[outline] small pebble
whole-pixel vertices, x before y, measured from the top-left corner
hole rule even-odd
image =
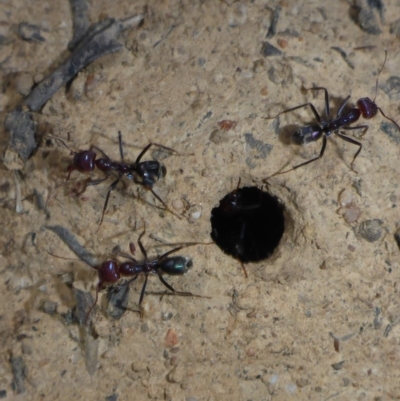
[[[284,39],[279,39],[278,38],[277,43],[281,48],[286,48],[288,44],[288,41]]]
[[[182,201],[183,200],[177,199],[172,202],[172,206],[175,210],[180,211],[184,208],[184,205]]]
[[[57,303],[55,302],[49,301],[45,301],[43,304],[43,311],[48,314],[50,315],[54,315],[56,313],[57,309]]]
[[[197,211],[192,213],[192,217],[195,219],[199,219],[201,217],[202,213],[201,211]]]
[[[169,329],[166,335],[165,342],[165,347],[167,348],[171,348],[178,344],[179,340],[177,332],[173,329]]]
[[[39,83],[40,82],[44,79],[44,74],[40,73],[38,73],[34,75],[33,80],[35,84]]]
[[[22,73],[17,76],[15,83],[15,87],[18,92],[19,93],[24,96],[30,95],[29,94],[34,84],[34,81],[31,75],[27,73]]]
[[[45,40],[41,35],[41,31],[39,27],[25,22],[23,22],[19,24],[18,29],[18,33],[23,40],[25,40],[29,42],[45,42]]]
[[[361,223],[360,224],[358,228],[358,232],[361,237],[372,243],[373,242],[378,241],[382,234],[382,227],[381,227],[383,223],[381,220],[377,219],[369,219],[371,220],[366,220]]]

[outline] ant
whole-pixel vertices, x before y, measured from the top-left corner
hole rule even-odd
[[[132,277],[120,286],[128,285],[134,281],[141,275],[145,276],[141,291],[138,305],[140,306],[144,297],[149,275],[156,275],[162,283],[169,291],[175,295],[198,297],[203,297],[189,292],[180,292],[175,290],[163,277],[163,275],[178,276],[184,275],[192,268],[193,263],[190,258],[183,256],[168,256],[177,252],[186,247],[195,245],[200,243],[186,243],[152,259],[148,258],[147,253],[141,241],[145,233],[145,229],[140,235],[138,239],[138,245],[144,257],[142,262],[137,261],[134,257],[123,252],[117,254],[129,260],[121,263],[115,259],[110,259],[97,265],[88,265],[97,271],[98,275],[98,282],[96,288],[96,293],[95,300],[86,315],[85,322],[87,322],[90,314],[97,303],[98,299],[98,293],[107,286],[117,283],[121,277]],[[130,243],[130,251],[133,256],[135,253],[135,247],[133,243]],[[142,311],[139,312],[142,317]]]
[[[94,301],[86,315],[85,324],[86,324],[93,309],[96,305],[98,300],[99,292],[108,286],[115,284],[123,277],[130,277],[130,279],[119,286],[116,290],[135,281],[141,275],[145,276],[140,294],[139,303],[139,309],[143,300],[147,286],[147,282],[149,275],[153,275],[157,276],[163,285],[174,295],[204,298],[209,298],[187,292],[176,291],[163,277],[163,275],[174,276],[181,276],[188,272],[193,266],[193,260],[185,256],[169,256],[184,248],[200,244],[209,245],[213,242],[200,243],[202,242],[187,242],[161,255],[151,259],[148,258],[146,250],[142,243],[142,239],[146,231],[145,225],[143,231],[139,236],[138,242],[140,250],[144,256],[144,260],[139,262],[132,256],[123,252],[116,252],[116,256],[120,256],[128,260],[121,263],[115,258],[109,259],[104,262],[97,264],[98,263],[82,259],[81,255],[77,254],[75,249],[71,248],[82,261],[96,271],[99,279],[96,286],[96,296]],[[129,244],[130,254],[135,255],[136,249],[134,243]],[[63,257],[47,252],[52,256],[64,259]],[[141,317],[143,317],[143,311],[139,310]],[[65,243],[65,238],[60,237]],[[56,230],[56,235],[60,235]],[[69,247],[71,246],[66,242]]]
[[[386,62],[387,58],[387,52],[385,49],[385,59],[376,79],[375,95],[373,100],[367,97],[358,99],[355,107],[344,113],[342,113],[350,97],[350,95],[345,98],[338,110],[336,118],[330,119],[330,113],[328,92],[325,87],[316,87],[305,89],[306,91],[313,90],[320,90],[324,91],[325,99],[325,113],[327,117],[326,121],[322,119],[313,104],[309,102],[283,111],[272,117],[268,117],[265,119],[273,119],[283,114],[308,106],[310,107],[318,123],[301,127],[294,132],[292,136],[292,141],[298,145],[305,145],[318,140],[322,137],[323,141],[319,156],[313,158],[284,171],[278,172],[263,180],[264,182],[273,176],[289,172],[311,163],[321,158],[324,154],[327,143],[327,138],[333,133],[343,140],[350,143],[358,146],[359,148],[353,157],[351,164],[351,169],[355,171],[353,167],[355,160],[361,151],[362,147],[361,143],[349,137],[343,132],[337,132],[341,129],[346,130],[354,130],[363,129],[361,136],[365,134],[369,126],[365,124],[354,126],[349,126],[357,121],[361,116],[365,119],[370,119],[377,115],[378,111],[388,120],[392,122],[400,131],[400,126],[392,119],[385,115],[382,109],[375,103],[378,87],[378,80]]]
[[[173,212],[155,192],[153,188],[156,182],[165,177],[166,173],[166,168],[163,163],[153,160],[140,162],[142,158],[149,149],[153,145],[169,151],[177,153],[175,150],[156,143],[149,143],[141,152],[134,163],[125,163],[124,160],[122,138],[121,130],[118,134],[119,147],[121,162],[114,161],[103,151],[95,145],[91,145],[90,149],[76,152],[71,150],[61,138],[55,138],[61,142],[74,156],[72,162],[67,169],[68,173],[67,180],[69,180],[71,173],[76,170],[82,173],[92,172],[96,168],[104,173],[106,177],[96,180],[91,180],[85,185],[96,185],[108,179],[112,173],[116,173],[117,177],[113,183],[109,186],[104,205],[101,218],[99,225],[101,225],[106,211],[111,191],[115,189],[117,185],[124,176],[147,189],[151,191],[155,198],[159,200],[166,210],[180,219],[181,217]],[[97,153],[101,153],[103,157],[97,159]]]

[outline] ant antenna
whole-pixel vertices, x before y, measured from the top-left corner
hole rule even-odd
[[[62,145],[72,153],[72,154],[76,154],[76,152],[71,149],[65,142],[64,140],[58,137],[53,135],[47,134],[46,137],[53,139],[62,143]]]
[[[376,82],[375,95],[373,99],[373,101],[374,103],[377,95],[378,85],[378,81],[379,77],[382,72],[386,62],[387,58],[387,51],[385,48],[385,58],[381,68],[376,79]]]

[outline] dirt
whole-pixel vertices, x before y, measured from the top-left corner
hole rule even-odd
[[[318,156],[322,140],[303,147],[287,143],[286,134],[314,119],[309,107],[271,119],[265,119],[289,108],[311,101],[322,115],[324,109],[323,94],[303,89],[321,85],[329,90],[332,116],[348,94],[352,105],[361,97],[375,98],[375,80],[388,50],[387,61],[381,74],[376,101],[386,115],[400,122],[398,84],[400,63],[398,25],[400,6],[396,1],[357,2],[360,9],[346,2],[290,1],[135,1],[91,2],[88,17],[92,24],[106,17],[121,19],[143,13],[143,25],[120,34],[121,51],[100,58],[81,71],[67,88],[61,88],[34,117],[40,135],[60,136],[74,152],[95,145],[119,161],[118,131],[122,132],[125,159],[133,161],[151,141],[175,149],[179,154],[153,149],[147,155],[161,159],[167,168],[167,175],[153,189],[181,219],[163,210],[151,193],[125,179],[112,193],[102,226],[98,226],[108,187],[112,180],[85,189],[84,180],[91,176],[74,171],[66,183],[66,171],[72,156],[60,142],[44,137],[34,155],[26,163],[7,152],[8,132],[0,131],[2,159],[0,179],[0,273],[0,325],[2,348],[0,363],[0,398],[18,400],[236,400],[400,400],[400,307],[398,291],[400,255],[395,235],[399,225],[399,131],[380,114],[368,121],[368,132],[345,132],[363,145],[351,171],[350,165],[358,148],[332,134],[322,159],[291,172],[268,179],[268,190],[285,204],[287,215],[285,234],[275,254],[266,261],[245,265],[249,276],[246,280],[240,264],[213,244],[197,244],[178,253],[193,259],[193,269],[182,277],[164,277],[176,290],[191,292],[202,297],[160,296],[166,289],[156,277],[150,277],[143,304],[144,318],[129,310],[116,320],[106,312],[106,291],[100,291],[98,305],[87,325],[76,317],[76,303],[93,302],[97,283],[96,271],[78,259],[48,226],[58,225],[68,229],[87,250],[104,262],[117,247],[128,254],[130,241],[136,245],[136,259],[142,259],[137,241],[145,225],[144,245],[151,258],[168,251],[172,244],[190,241],[210,243],[210,214],[221,198],[236,188],[240,176],[242,186],[257,185],[279,170]],[[34,82],[38,83],[66,59],[73,32],[70,4],[66,1],[0,1],[1,127],[8,113],[21,103]],[[137,310],[143,277],[131,284],[127,309]],[[23,22],[39,28],[23,27],[31,40],[22,39],[17,28]]]

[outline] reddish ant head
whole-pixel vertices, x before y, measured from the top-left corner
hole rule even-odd
[[[374,101],[373,101],[367,97],[368,98],[362,98],[357,101],[357,106],[358,108],[361,112],[364,119],[370,119],[374,117],[377,113],[378,112],[378,108]]]
[[[102,288],[104,284],[113,284],[117,282],[120,278],[120,273],[118,263],[114,260],[108,260],[100,265],[93,268],[98,271],[99,283],[99,289],[101,289]]]
[[[75,170],[76,170],[83,173],[93,171],[95,167],[95,163],[96,153],[93,151],[89,150],[87,151],[83,151],[75,153],[74,156],[73,160],[71,164],[68,168],[68,172],[70,173]]]

